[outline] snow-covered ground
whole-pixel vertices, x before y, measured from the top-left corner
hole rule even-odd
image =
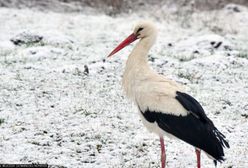
[[[20,10],[0,8],[0,138],[0,163],[46,163],[63,167],[104,168],[135,168],[160,167],[160,147],[158,137],[148,132],[143,126],[139,118],[136,107],[126,99],[121,87],[121,78],[127,57],[133,46],[133,44],[110,59],[105,59],[110,51],[122,40],[131,33],[133,26],[137,21],[147,18],[154,20],[160,31],[157,43],[150,52],[150,63],[153,68],[184,85],[188,92],[200,101],[209,117],[213,120],[215,124],[226,136],[229,141],[231,148],[226,150],[226,161],[218,167],[225,168],[248,168],[248,30],[248,9],[244,7],[239,7],[241,11],[234,11],[231,5],[219,11],[190,13],[179,16],[169,15],[164,7],[151,14],[143,13],[118,16],[114,18],[100,14],[88,15],[81,13],[62,14],[50,12],[45,13],[29,10]],[[167,160],[168,167],[175,168],[196,167],[195,149],[183,142],[166,138]],[[213,162],[203,153],[202,158],[202,164],[204,168],[214,167]]]

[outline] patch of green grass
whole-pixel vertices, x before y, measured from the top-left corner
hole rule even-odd
[[[24,44],[22,45],[27,48],[32,47],[41,46],[45,46],[46,45],[44,41],[40,40],[42,41],[36,42],[28,42]]]
[[[177,74],[177,75],[179,78],[183,78],[189,80],[191,82],[198,83],[199,79],[200,81],[201,75],[200,74],[186,71],[179,71]]]
[[[180,55],[176,57],[178,58],[180,62],[185,62],[190,61],[196,58],[195,57],[192,53],[191,55],[186,56],[184,55]]]
[[[194,76],[188,73],[180,72],[178,74],[179,79],[180,78],[184,78],[190,80],[188,81],[192,81],[194,77]]]
[[[74,113],[79,113],[85,116],[89,116],[94,117],[96,116],[96,113],[94,112],[92,112],[82,107],[75,107],[74,112],[72,113],[76,114]]]
[[[0,118],[0,125],[4,123],[5,120],[2,118]]]
[[[240,51],[237,55],[237,57],[244,58],[248,59],[248,51]]]

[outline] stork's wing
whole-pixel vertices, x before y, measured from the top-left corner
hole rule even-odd
[[[223,147],[229,147],[229,145],[225,139],[225,136],[221,133],[218,130],[204,112],[203,108],[201,106],[194,98],[189,95],[185,93],[180,92],[176,92],[175,99],[189,112],[186,116],[179,115],[175,115],[161,111],[151,111],[148,109],[144,111],[140,111],[148,122],[152,123],[156,122],[160,128],[166,132],[171,134],[180,139],[198,148],[203,150],[210,155],[215,159],[219,161],[223,161],[224,154]]]
[[[186,110],[191,113],[200,120],[204,122],[211,122],[211,120],[209,120],[204,111],[204,110],[198,101],[191,96],[185,93],[177,91],[176,93],[176,97],[175,97]]]

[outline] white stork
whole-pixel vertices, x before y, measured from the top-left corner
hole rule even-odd
[[[129,36],[110,53],[108,58],[126,46],[138,39],[140,39],[131,53],[128,58],[123,78],[123,86],[126,93],[129,98],[134,101],[138,108],[143,123],[149,131],[156,133],[160,137],[161,151],[161,162],[162,168],[164,168],[166,163],[166,158],[163,135],[167,135],[178,138],[195,147],[197,158],[197,168],[200,168],[200,151],[203,150],[208,156],[214,160],[214,164],[216,165],[218,160],[220,162],[224,161],[224,154],[223,147],[230,147],[224,136],[215,126],[211,120],[207,117],[202,107],[197,100],[183,91],[181,86],[175,82],[165,78],[164,76],[158,74],[149,67],[147,56],[156,39],[157,35],[157,29],[152,23],[145,21],[138,23],[131,35]]]

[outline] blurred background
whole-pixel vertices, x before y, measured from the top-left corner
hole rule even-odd
[[[142,10],[148,10],[155,7],[160,7],[166,5],[175,7],[176,5],[179,11],[186,7],[191,7],[195,10],[214,10],[223,8],[227,4],[233,3],[243,5],[248,5],[248,1],[246,0],[188,0],[0,0],[0,7],[21,8],[29,8],[41,10],[50,10],[58,12],[78,12],[86,9],[87,8],[91,8],[98,12],[103,12],[110,15],[137,11]]]

